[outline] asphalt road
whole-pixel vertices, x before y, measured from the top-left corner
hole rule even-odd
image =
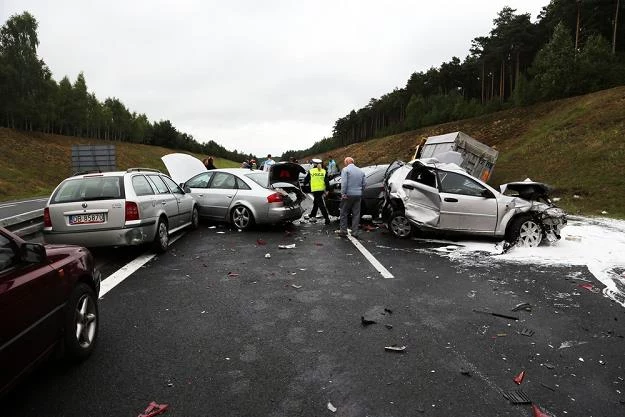
[[[5,202],[0,202],[0,219],[4,219],[10,217],[35,210],[43,209],[48,198],[47,196],[39,198],[24,200]]]
[[[334,226],[304,223],[288,229],[278,227],[239,232],[203,224],[198,231],[187,233],[165,254],[154,259],[101,299],[99,343],[93,356],[78,367],[52,361],[31,376],[0,404],[2,416],[137,416],[152,401],[169,404],[168,416],[532,416],[529,405],[512,405],[502,396],[503,391],[523,390],[532,401],[557,416],[621,416],[625,414],[625,310],[601,295],[581,288],[579,278],[595,281],[586,269],[493,263],[485,254],[469,264],[452,261],[431,250],[441,244],[392,238],[383,228],[365,233],[361,243],[395,276],[384,280],[349,240],[334,237]],[[473,312],[474,308],[519,317],[519,321]],[[520,302],[531,303],[531,311],[510,312]],[[384,346],[407,346],[403,354],[384,350]],[[526,375],[520,387],[512,379],[524,369]],[[518,334],[525,328],[535,331],[531,337]],[[295,243],[295,249],[278,249],[278,245]],[[361,316],[377,323],[364,327]],[[328,401],[338,410],[328,411]]]

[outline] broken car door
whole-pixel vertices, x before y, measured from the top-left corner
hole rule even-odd
[[[440,216],[440,207],[441,201],[438,190],[436,187],[436,176],[433,171],[416,162],[413,168],[408,174],[402,184],[402,188],[406,195],[404,202],[405,210],[405,214],[407,218],[419,224],[423,224],[432,227],[438,227]]]

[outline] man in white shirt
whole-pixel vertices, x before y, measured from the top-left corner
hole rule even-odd
[[[268,171],[270,170],[271,166],[275,164],[275,162],[272,158],[271,154],[268,154],[267,158],[264,163],[263,166],[263,171],[269,172]]]

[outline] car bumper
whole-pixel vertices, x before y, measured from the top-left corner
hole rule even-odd
[[[153,224],[120,229],[100,230],[80,232],[57,232],[43,229],[44,242],[54,244],[70,244],[88,247],[117,246],[130,246],[139,245],[153,241],[156,231],[156,223]]]
[[[287,206],[277,207],[269,207],[267,214],[267,223],[277,223],[287,221],[293,221],[298,219],[302,217],[303,211],[300,205],[288,207]]]

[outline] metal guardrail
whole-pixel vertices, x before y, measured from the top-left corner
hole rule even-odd
[[[39,209],[28,212],[19,214],[8,218],[0,219],[0,226],[5,228],[21,237],[29,236],[41,232],[44,226],[43,221],[43,209]]]

